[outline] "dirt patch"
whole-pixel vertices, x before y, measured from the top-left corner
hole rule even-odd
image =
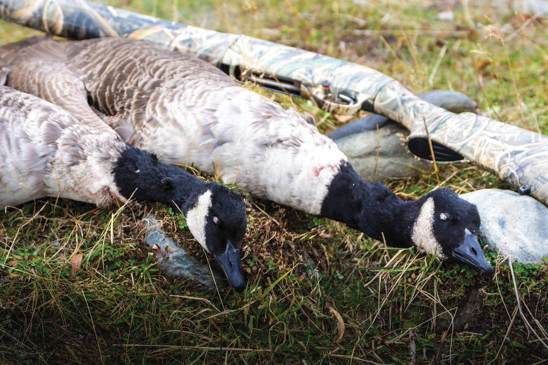
[[[477,329],[482,326],[483,303],[485,298],[485,296],[480,287],[472,287],[466,293],[460,306],[459,304],[457,313],[454,320],[454,329],[457,331],[462,331],[466,330]]]

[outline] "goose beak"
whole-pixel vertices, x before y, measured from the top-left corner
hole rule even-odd
[[[228,241],[226,248],[224,253],[215,256],[216,261],[223,270],[228,280],[230,285],[238,291],[242,291],[246,285],[246,279],[241,269],[240,258],[240,249],[235,247],[232,242]]]
[[[478,241],[477,236],[468,231],[466,231],[463,243],[455,249],[452,254],[453,258],[457,260],[470,265],[477,269],[483,273],[491,273],[494,271],[490,263],[486,259]]]

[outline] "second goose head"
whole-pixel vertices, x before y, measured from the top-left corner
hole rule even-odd
[[[245,288],[246,280],[241,268],[240,261],[241,247],[246,229],[246,218],[245,205],[241,197],[233,193],[225,187],[215,183],[207,183],[179,168],[171,165],[160,163],[154,155],[135,148],[130,147],[123,152],[114,169],[114,178],[120,192],[126,198],[132,197],[140,201],[162,202],[170,205],[185,215],[189,229],[194,237],[207,252],[214,256],[215,260],[223,270],[231,286],[238,290]]]
[[[409,247],[414,245],[420,250],[444,259],[454,259],[470,265],[483,272],[492,272],[491,266],[485,257],[478,241],[480,219],[476,206],[462,199],[450,189],[441,189],[435,190],[415,201],[406,201],[399,198],[382,184],[363,181],[349,163],[344,162],[330,183],[327,194],[322,204],[322,215],[334,219],[341,221],[371,237],[397,247]]]
[[[480,217],[476,206],[462,199],[455,193],[449,189],[437,189],[416,202],[417,208],[413,209],[415,213],[415,219],[411,231],[411,240],[419,249],[444,259],[453,259],[470,265],[483,272],[489,272],[493,270],[490,264],[486,259],[478,241],[480,226]]]
[[[225,187],[217,184],[207,184],[189,199],[181,204],[181,208],[186,216],[189,229],[197,240],[206,251],[214,256],[216,261],[225,273],[231,285],[239,291],[245,287],[246,281],[241,269],[240,260],[242,243],[246,229],[246,223],[245,206],[242,199]]]

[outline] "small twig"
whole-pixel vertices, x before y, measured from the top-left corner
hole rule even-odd
[[[505,41],[510,41],[514,39],[522,30],[529,26],[532,22],[542,19],[542,17],[536,15],[527,19],[520,27],[515,30],[509,35],[505,38]]]
[[[384,36],[391,36],[404,34],[408,34],[414,36],[419,35],[422,37],[451,38],[468,38],[470,35],[470,31],[464,30],[450,30],[452,29],[444,30],[425,29],[407,28],[401,28],[399,29],[382,29],[378,30],[374,29],[357,29],[352,31],[352,34],[358,36],[371,36],[375,35]]]
[[[223,303],[222,297],[220,293],[218,285],[211,265],[208,253],[206,252],[204,248],[200,245],[205,256],[210,272],[212,276],[213,281],[216,291],[217,294],[221,304],[221,309],[222,307],[223,311],[225,310],[224,301]]]
[[[465,19],[468,25],[471,29],[475,29],[477,27],[476,26],[472,18],[469,7],[469,1],[467,0],[463,0],[463,7]]]
[[[82,289],[82,291],[81,292],[85,302],[88,313],[89,314],[92,327],[96,341],[97,346],[101,363],[104,364],[104,361],[101,347],[99,341],[94,322],[85,294]]]
[[[256,204],[252,202],[253,207],[260,211],[262,213],[267,217],[270,219],[280,227],[282,227],[281,223],[270,215],[259,206]]]
[[[439,186],[440,181],[439,176],[439,168],[436,161],[435,153],[433,147],[432,139],[431,139],[428,127],[425,119],[423,116],[423,123],[425,130],[430,152],[431,155],[434,168],[434,173],[436,176],[436,178]]]
[[[504,336],[500,346],[498,350],[496,355],[493,360],[488,363],[489,364],[490,364],[496,361],[500,354],[502,350],[507,339],[516,317],[518,310],[516,306],[512,315],[510,323]]]
[[[190,300],[200,301],[207,304],[212,307],[215,311],[220,312],[221,312],[211,301],[205,298],[191,296],[185,295],[179,295],[173,294],[169,296],[171,297],[183,299]]]
[[[328,356],[331,357],[348,360],[350,360],[350,362],[357,361],[355,362],[360,362],[368,364],[377,365],[381,364],[383,363],[373,362],[375,361],[368,360],[353,356],[354,355],[346,355],[329,353]]]
[[[434,83],[434,80],[437,74],[442,61],[446,53],[448,46],[446,42],[441,49],[433,69],[428,79],[428,84],[430,88],[432,88]]]
[[[548,343],[544,342],[542,338],[531,325],[523,312],[522,307],[516,280],[513,268],[513,261],[509,258],[508,260],[513,284],[514,288],[514,291],[517,303],[517,307],[521,317],[525,324],[527,329],[533,333],[537,338],[540,343],[548,350]]]
[[[35,218],[39,216],[42,211],[47,205],[48,204],[45,204],[40,208],[41,209],[37,212],[29,219],[19,227],[18,228],[6,255],[3,263],[2,266],[5,266],[8,260],[10,255],[22,229],[33,221]]]
[[[168,345],[163,345],[141,344],[114,344],[114,346],[123,347],[133,347],[154,348],[178,350],[192,350],[215,351],[223,351],[246,352],[271,352],[271,349],[258,349],[248,348],[226,347],[220,347],[198,346],[190,346]]]

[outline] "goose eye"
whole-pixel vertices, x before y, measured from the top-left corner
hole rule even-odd
[[[214,224],[219,224],[220,221],[218,217],[217,216],[213,216],[213,217],[212,219]]]
[[[446,213],[440,213],[440,220],[445,221],[447,221],[449,219],[449,215]]]

